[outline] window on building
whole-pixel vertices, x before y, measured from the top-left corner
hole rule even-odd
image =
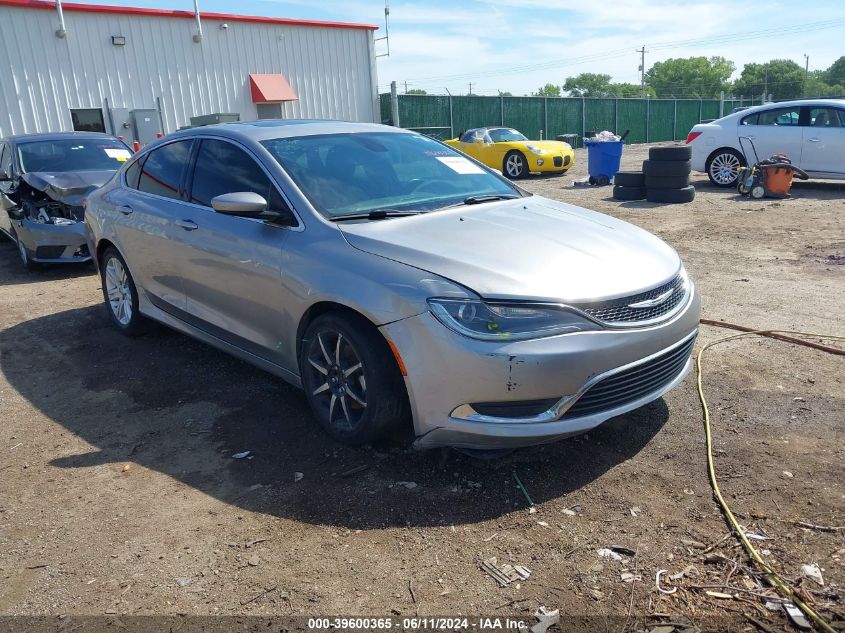
[[[179,192],[183,171],[190,155],[192,140],[171,142],[150,152],[143,164],[138,183],[138,190],[145,192],[171,198],[179,198]]]
[[[104,123],[103,114],[101,109],[70,109],[74,131],[93,132],[105,133],[106,131]]]
[[[222,194],[249,191],[263,196],[268,202],[268,209],[275,211],[285,211],[287,208],[275,186],[254,159],[241,149],[228,142],[205,139],[202,143],[196,159],[196,163],[191,190],[191,202],[209,207],[213,198]]]
[[[261,104],[256,104],[258,118],[259,120],[270,119],[279,119],[283,118],[283,108],[281,103],[263,103]]]

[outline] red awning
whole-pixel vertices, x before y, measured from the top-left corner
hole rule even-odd
[[[250,87],[253,103],[268,103],[298,100],[298,96],[282,74],[249,74]]]

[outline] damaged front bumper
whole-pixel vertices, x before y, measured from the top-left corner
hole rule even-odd
[[[382,326],[383,333],[397,348],[407,368],[406,384],[411,402],[418,448],[449,446],[479,449],[511,448],[549,442],[588,431],[611,418],[654,401],[682,381],[691,366],[690,355],[700,316],[700,298],[694,288],[686,307],[664,324],[640,329],[609,329],[569,334],[533,340],[505,343],[474,340],[454,333],[428,313]]]
[[[75,222],[64,224],[48,224],[35,221],[25,217],[12,223],[19,242],[27,249],[31,261],[38,263],[56,264],[67,263],[80,263],[92,261],[87,242],[84,222]]]

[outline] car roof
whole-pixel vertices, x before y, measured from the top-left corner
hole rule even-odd
[[[750,107],[731,114],[726,116],[734,116],[739,115],[744,116],[748,116],[756,112],[760,112],[772,109],[777,109],[795,106],[812,106],[823,107],[827,106],[840,107],[845,107],[845,99],[836,99],[830,98],[828,99],[805,99],[786,101],[768,103]]]
[[[370,123],[364,123],[330,120],[306,119],[294,119],[292,120],[266,120],[218,124],[181,130],[166,136],[167,141],[185,137],[212,136],[220,136],[243,141],[260,141],[273,139],[330,134],[378,132],[414,134],[407,130],[386,125]]]
[[[19,143],[24,142],[49,141],[76,139],[103,139],[118,140],[117,138],[109,134],[94,132],[53,132],[51,133],[39,133],[10,136],[1,140],[5,142]]]

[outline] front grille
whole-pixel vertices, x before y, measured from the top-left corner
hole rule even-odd
[[[563,165],[563,158],[560,156],[556,156],[553,158],[554,166],[557,167],[562,167]]]
[[[563,419],[581,417],[616,408],[632,402],[658,390],[668,384],[680,374],[690,356],[695,338],[693,337],[682,345],[640,364],[610,376],[601,380],[588,389],[564,415]]]
[[[35,255],[37,259],[56,259],[61,258],[66,248],[64,245],[47,245],[45,246],[38,246]]]
[[[687,285],[684,276],[679,274],[670,281],[651,290],[635,295],[596,304],[581,305],[575,306],[595,319],[605,323],[635,323],[655,320],[673,311],[686,296]],[[660,304],[650,307],[633,308],[629,305],[655,298],[671,290],[672,294]]]

